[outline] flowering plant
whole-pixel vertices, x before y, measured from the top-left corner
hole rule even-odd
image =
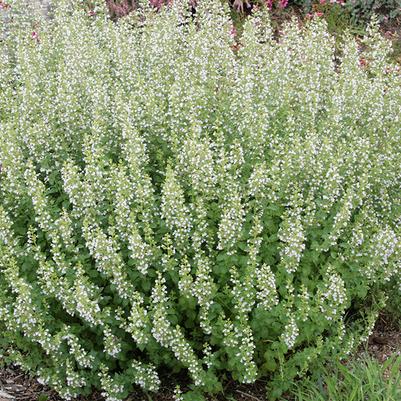
[[[57,0],[50,21],[26,12],[25,1],[10,1],[14,16],[7,38],[0,43],[0,227],[0,345],[3,357],[38,375],[67,399],[100,388],[108,400],[122,400],[137,385],[148,391],[157,391],[163,369],[187,371],[197,392],[219,392],[224,373],[245,384],[269,376],[272,397],[279,397],[288,379],[305,374],[314,364],[327,358],[343,357],[367,336],[385,299],[385,283],[400,277],[401,75],[386,59],[390,49],[373,24],[364,40],[364,67],[360,66],[360,51],[354,39],[346,37],[339,57],[322,18],[312,18],[302,29],[294,22],[287,25],[279,41],[274,39],[267,12],[262,10],[246,21],[236,52],[228,8],[213,2],[198,0],[197,13],[191,17],[185,0],[175,2],[157,12],[146,3],[129,17],[112,24],[99,2],[92,16],[73,0]],[[181,399],[194,397],[176,390]]]

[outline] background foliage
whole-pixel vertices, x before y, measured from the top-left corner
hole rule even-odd
[[[381,19],[394,19],[401,16],[401,5],[399,0],[216,0],[214,1],[227,2],[235,10],[242,13],[251,11],[254,6],[265,7],[276,10],[279,9],[283,10],[292,6],[300,6],[306,13],[310,13],[313,9],[318,8],[322,5],[330,7],[340,7],[343,13],[351,16],[355,24],[360,20],[369,21],[374,13],[378,14]],[[113,15],[120,16],[125,15],[138,6],[138,1],[134,0],[105,0]],[[164,4],[168,4],[170,0],[149,0],[150,4],[157,8]],[[191,5],[196,6],[196,0],[188,0]]]

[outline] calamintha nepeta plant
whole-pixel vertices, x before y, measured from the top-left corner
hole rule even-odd
[[[384,300],[384,284],[400,276],[400,221],[401,75],[386,59],[390,47],[373,26],[364,40],[364,64],[355,40],[346,36],[339,56],[322,20],[314,19],[301,29],[293,20],[279,40],[274,40],[267,15],[262,11],[246,21],[240,43],[234,43],[228,11],[215,2],[199,1],[196,14],[192,16],[185,0],[175,2],[157,12],[146,4],[129,17],[114,23],[107,19],[100,3],[91,15],[74,1],[55,1],[50,20],[32,17],[23,1],[9,1],[14,13],[0,46],[0,321],[2,357],[37,374],[67,399],[100,388],[108,400],[121,400],[137,385],[148,391],[157,391],[162,369],[186,370],[199,391],[219,392],[223,372],[246,384],[262,376],[271,378],[271,396],[278,396],[288,378],[303,375],[314,363],[335,356],[342,357],[366,337]]]

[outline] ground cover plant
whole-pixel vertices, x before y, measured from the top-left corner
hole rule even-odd
[[[298,401],[341,401],[345,400],[362,401],[366,400],[379,401],[396,401],[400,399],[401,395],[401,375],[400,371],[401,357],[393,356],[382,365],[376,360],[364,355],[357,360],[353,360],[348,364],[334,363],[334,366],[325,369],[324,373],[316,380],[306,381],[299,383],[293,393],[294,399]]]
[[[146,3],[129,17],[112,23],[100,1],[93,13],[74,1],[55,1],[51,19],[33,18],[24,1],[9,2],[12,14],[1,42],[0,73],[0,344],[4,361],[16,363],[37,375],[67,399],[99,388],[108,400],[124,399],[136,385],[148,391],[157,391],[162,370],[187,372],[192,382],[191,391],[176,397],[191,400],[202,399],[202,393],[220,392],[227,377],[248,384],[263,376],[269,378],[268,397],[278,398],[291,381],[327,359],[346,357],[369,333],[386,298],[386,283],[400,278],[401,73],[386,59],[392,50],[373,23],[364,39],[364,55],[353,38],[345,37],[339,54],[323,20],[314,17],[301,29],[295,21],[287,25],[280,40],[274,40],[268,14],[262,10],[246,22],[241,38],[235,37],[227,6],[199,0],[195,16],[182,0],[156,11]]]

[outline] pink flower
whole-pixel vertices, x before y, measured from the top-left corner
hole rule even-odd
[[[282,9],[286,7],[288,4],[288,0],[279,0],[278,7]],[[266,6],[271,10],[273,8],[274,0],[265,0]]]
[[[233,25],[230,30],[230,36],[233,38],[235,38],[237,34],[237,31],[234,25]]]
[[[323,12],[317,12],[314,14],[318,17],[322,17],[324,15]]]
[[[33,31],[31,35],[31,37],[32,39],[37,41],[39,40],[39,36],[37,32],[35,31]]]
[[[271,10],[273,6],[273,0],[265,0],[266,4],[267,7]]]
[[[321,5],[326,4],[326,0],[320,0],[320,2],[319,0],[320,4],[323,4]]]
[[[283,9],[284,8],[288,5],[288,0],[280,0],[279,5],[279,7]]]

